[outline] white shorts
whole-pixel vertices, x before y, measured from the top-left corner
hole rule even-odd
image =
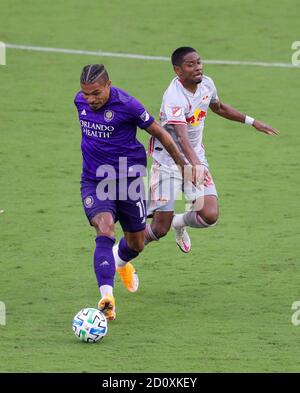
[[[205,179],[205,186],[197,187],[190,182],[184,183],[181,174],[176,165],[168,166],[161,164],[156,161],[153,161],[150,174],[150,187],[147,208],[147,215],[151,215],[155,211],[175,211],[175,201],[182,199],[182,193],[183,191],[186,201],[192,206],[195,201],[204,201],[203,197],[207,195],[214,195],[217,197],[217,191],[210,172]],[[199,209],[199,203],[195,204],[195,210],[199,210],[203,207],[203,203]]]

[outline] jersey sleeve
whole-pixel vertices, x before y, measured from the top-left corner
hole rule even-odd
[[[77,93],[74,98],[73,102],[76,107],[77,107],[77,97],[78,93]]]
[[[75,96],[73,101],[75,106],[78,108],[79,108],[80,103],[80,99],[82,95],[80,90],[79,92],[77,92]]]
[[[160,113],[161,118],[161,122],[163,126],[167,124],[187,124],[186,119],[186,112],[188,112],[187,103],[185,97],[179,92],[175,89],[171,89],[166,92],[163,98]]]
[[[146,129],[153,123],[155,119],[154,118],[145,108],[139,101],[132,97],[130,101],[130,111],[132,115],[133,122],[140,128],[142,129]]]
[[[211,98],[210,103],[214,103],[219,101],[219,99],[216,87],[212,79],[210,78],[212,93],[213,91]]]

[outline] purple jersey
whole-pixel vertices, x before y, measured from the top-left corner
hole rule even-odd
[[[137,127],[144,129],[148,128],[154,121],[154,117],[149,114],[141,103],[127,93],[117,88],[112,86],[110,92],[110,96],[108,102],[98,110],[95,111],[90,108],[81,91],[76,94],[74,102],[78,111],[79,120],[82,132],[82,139],[81,146],[83,161],[82,179],[96,180],[107,175],[98,167],[109,165],[113,167],[117,177],[130,176],[130,170],[133,165],[140,165],[146,168],[146,153],[144,147],[136,138]],[[127,168],[124,170],[119,170],[119,158],[124,156],[127,161]]]

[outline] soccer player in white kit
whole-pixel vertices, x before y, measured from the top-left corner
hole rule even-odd
[[[230,120],[245,123],[268,135],[278,135],[278,131],[270,126],[241,113],[228,105],[220,101],[214,82],[211,78],[203,74],[203,65],[199,55],[195,49],[188,47],[179,47],[172,55],[172,62],[174,70],[177,75],[171,82],[164,94],[160,112],[161,125],[170,133],[183,155],[187,163],[202,170],[202,175],[197,177],[203,180],[190,184],[183,183],[181,174],[173,160],[168,153],[157,139],[151,138],[148,150],[153,157],[151,172],[148,215],[153,215],[153,220],[145,229],[145,239],[146,244],[154,240],[158,240],[167,234],[171,226],[175,231],[176,242],[182,251],[186,253],[190,251],[191,247],[190,239],[186,230],[187,226],[197,228],[207,228],[216,224],[218,217],[218,198],[216,188],[206,160],[204,147],[202,143],[203,132],[205,121],[209,108],[215,113]],[[176,198],[181,191],[184,191],[185,197],[190,203],[190,209],[182,214],[174,214]]]

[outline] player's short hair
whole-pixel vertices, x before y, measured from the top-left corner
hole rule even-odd
[[[90,64],[92,65],[87,65],[83,67],[80,79],[80,83],[85,84],[90,84],[94,83],[100,79],[101,79],[104,84],[109,80],[109,76],[103,64]]]
[[[184,56],[188,54],[188,53],[197,52],[194,48],[190,47],[178,47],[173,53],[171,57],[171,59],[173,66],[182,66],[180,65],[184,62],[183,61]]]

